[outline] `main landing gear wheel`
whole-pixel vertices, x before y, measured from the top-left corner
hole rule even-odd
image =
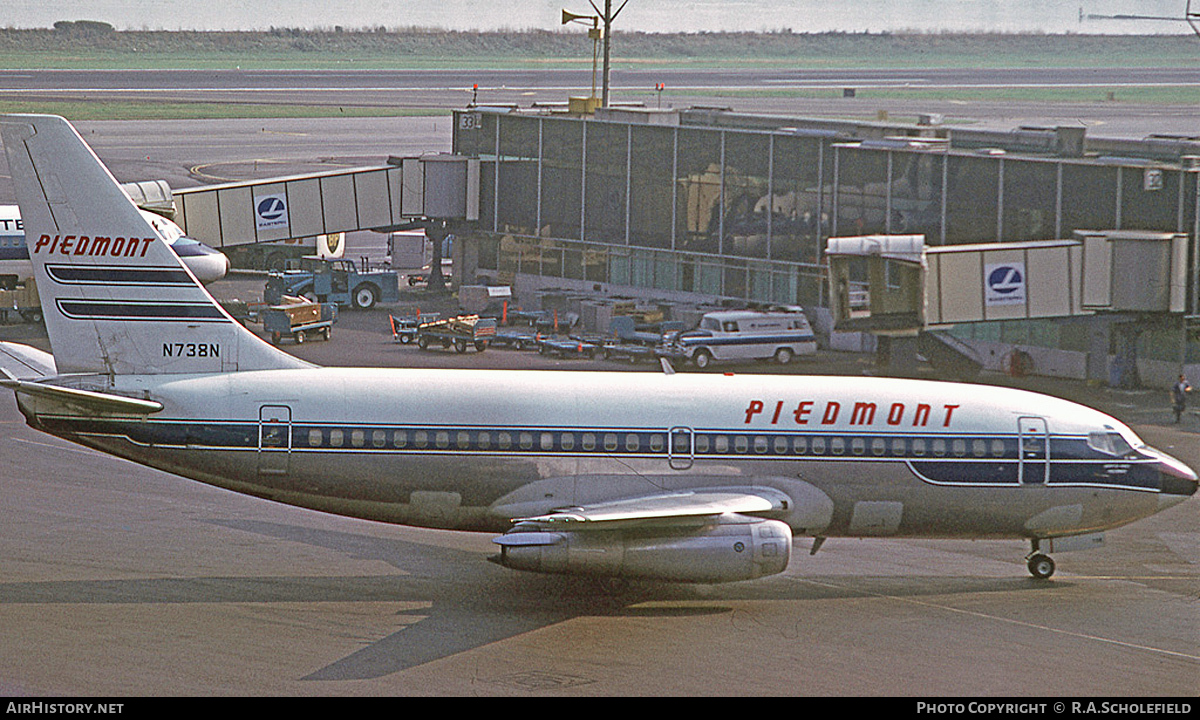
[[[1028,558],[1027,566],[1030,573],[1035,579],[1047,579],[1051,577],[1055,570],[1055,563],[1049,556],[1039,553],[1035,553]]]

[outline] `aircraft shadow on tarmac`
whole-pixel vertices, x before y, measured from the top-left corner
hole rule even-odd
[[[404,602],[428,603],[422,619],[306,676],[306,681],[374,679],[578,617],[684,617],[734,613],[734,602],[761,600],[805,601],[888,596],[929,596],[942,594],[1053,590],[1071,586],[1066,582],[1044,583],[1021,577],[894,577],[840,576],[829,578],[784,575],[753,582],[719,586],[698,586],[660,583],[634,584],[623,592],[598,592],[596,582],[572,577],[516,574],[484,562],[478,553],[365,535],[259,521],[209,521],[223,527],[333,550],[357,559],[383,561],[403,571],[405,575],[298,577],[208,577],[127,580],[0,583],[0,603],[105,603]]]

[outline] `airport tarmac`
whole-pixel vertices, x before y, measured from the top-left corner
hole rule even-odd
[[[490,564],[491,536],[390,526],[300,510],[219,490],[80,448],[27,428],[9,393],[0,398],[0,568],[0,695],[465,695],[542,697],[607,695],[1158,696],[1193,696],[1200,685],[1200,540],[1196,500],[1110,533],[1105,548],[1057,555],[1059,570],[1050,582],[1032,580],[1024,567],[1025,544],[1014,541],[907,541],[830,539],[814,557],[802,538],[786,573],[760,581],[714,586],[636,584],[624,593],[607,594],[586,580],[518,573]],[[443,365],[658,372],[658,368],[603,361],[559,360],[494,348],[485,353],[426,352],[393,343],[382,308],[366,313],[344,312],[331,342],[287,347],[326,364]],[[1175,427],[1163,392],[1121,392],[1032,378],[1027,383],[1078,397],[1130,421],[1148,441],[1200,468],[1200,416]],[[788,372],[840,372],[847,383],[870,367],[861,359],[837,355],[796,363]],[[30,325],[0,326],[0,337],[46,346],[44,334]],[[245,295],[258,281],[242,279],[216,285],[216,294]],[[771,364],[722,368],[739,372],[772,371]],[[431,303],[418,295],[405,305]]]

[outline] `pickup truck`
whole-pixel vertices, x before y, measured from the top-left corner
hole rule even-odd
[[[264,291],[264,301],[270,305],[278,305],[284,295],[303,297],[314,302],[331,302],[364,310],[369,309],[379,302],[399,302],[399,287],[398,274],[390,270],[360,270],[352,260],[328,260],[315,257],[304,257],[298,261],[290,261],[288,269],[270,272]]]

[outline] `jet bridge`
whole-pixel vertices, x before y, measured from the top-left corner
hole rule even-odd
[[[188,235],[213,247],[223,249],[250,244],[292,240],[360,230],[387,231],[410,228],[425,221],[477,221],[479,210],[479,160],[456,155],[441,154],[390,159],[387,165],[280,178],[249,181],[174,191],[176,221]]]
[[[1099,316],[1106,328],[1151,316],[1182,315],[1186,308],[1188,235],[1180,233],[1113,230],[1109,231],[1077,231],[1073,239],[928,247],[922,235],[882,235],[830,238],[827,247],[830,270],[831,305],[835,330],[866,331],[880,337],[884,356],[895,369],[906,370],[914,361],[918,346],[928,357],[934,348],[928,333],[962,323]],[[1089,374],[1103,376],[1102,371],[1089,368]]]
[[[1180,313],[1185,311],[1187,234],[1137,231],[1077,231],[1075,239],[927,247],[921,235],[830,238],[827,245],[832,293],[831,303],[836,329],[902,333],[962,323],[1081,316],[1099,312]]]

